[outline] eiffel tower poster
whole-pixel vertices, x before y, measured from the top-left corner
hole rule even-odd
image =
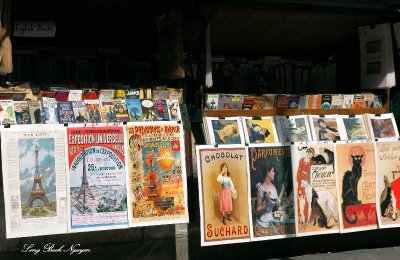
[[[85,154],[85,150],[82,151],[83,156],[82,161],[83,159],[82,176],[82,183],[78,194],[76,198],[82,205],[84,208],[87,207],[87,197],[88,197],[94,200],[95,198],[89,186],[89,182],[87,178],[86,167],[86,161]]]
[[[43,139],[23,139],[19,140],[19,156],[20,160],[19,164],[20,172],[20,182],[22,209],[22,218],[43,217],[56,216],[56,201],[55,197],[56,191],[55,183],[56,179],[54,172],[55,167],[54,146],[54,138],[45,138]]]

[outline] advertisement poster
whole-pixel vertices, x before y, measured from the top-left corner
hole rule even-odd
[[[12,238],[67,233],[67,200],[65,168],[65,130],[63,126],[54,126],[51,130],[35,125],[37,126],[16,126],[12,128],[5,128],[1,130],[2,160],[2,167],[4,191],[6,230],[6,238]]]
[[[344,143],[338,143],[336,146],[336,164],[338,176],[339,198],[340,203],[339,207],[341,232],[351,232],[363,230],[377,229],[376,194],[376,181],[375,162],[374,143],[370,141],[351,141]]]
[[[340,140],[340,134],[337,121],[337,115],[327,115],[323,116],[313,115],[309,115],[309,118],[311,126],[313,139],[315,141],[335,141]]]
[[[379,141],[375,143],[376,159],[376,169],[377,177],[376,181],[377,185],[377,193],[376,200],[379,228],[400,227],[400,220],[399,216],[400,212],[400,143],[397,139],[392,141]]]
[[[247,152],[249,176],[249,186],[250,193],[249,200],[251,219],[251,239],[255,241],[280,238],[293,237],[295,234],[295,221],[294,208],[293,185],[291,162],[291,153],[289,145],[277,144],[260,144],[247,147]]]
[[[210,145],[196,146],[200,207],[201,245],[203,246],[244,242],[250,241],[250,231],[248,199],[247,166],[246,153],[244,146],[233,145],[229,148],[216,148]]]
[[[121,228],[128,227],[127,208],[126,176],[125,169],[124,133],[122,126],[102,126],[98,127],[68,127],[67,132],[68,154],[68,176],[69,230],[74,232]]]
[[[333,143],[329,142],[310,142],[308,143],[298,143],[291,146],[293,176],[294,188],[296,223],[296,236],[304,236],[321,234],[338,233],[340,228],[339,221],[337,187],[335,165],[335,148]]]
[[[128,172],[128,181],[129,193],[128,198],[129,220],[130,226],[144,226],[165,224],[186,223],[189,221],[188,216],[187,197],[186,174],[184,141],[182,124],[175,122],[139,122],[135,123],[129,123],[126,127],[127,158]]]

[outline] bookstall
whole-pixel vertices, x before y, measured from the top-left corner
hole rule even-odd
[[[1,172],[0,229],[0,257],[82,255],[86,257],[117,258],[203,259],[209,257],[227,259],[286,257],[311,253],[397,245],[396,235],[400,226],[399,149],[399,135],[391,103],[397,91],[398,53],[392,51],[400,38],[399,5],[390,0],[372,4],[355,1],[204,1],[74,1],[17,1],[4,0],[1,34],[0,87]]]

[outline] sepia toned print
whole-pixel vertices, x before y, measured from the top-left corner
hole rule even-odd
[[[373,229],[377,228],[376,201],[376,185],[375,162],[374,143],[367,141],[355,141],[351,143],[339,143],[336,145],[337,159],[336,165],[338,174],[338,183],[340,199],[340,220],[341,232],[351,232],[355,231]]]
[[[396,140],[397,141],[379,141],[375,143],[376,157],[377,187],[377,193],[376,200],[379,228],[400,227],[400,220],[399,216],[400,212],[400,142]]]
[[[212,146],[196,146],[199,183],[200,212],[201,218],[201,242],[203,246],[232,243],[244,242],[250,240],[250,229],[248,209],[247,170],[246,163],[246,151],[244,147],[233,146],[232,148],[216,148]]]
[[[314,142],[312,143],[301,143],[291,146],[292,161],[295,202],[296,226],[296,236],[301,236],[334,233],[339,233],[338,207],[337,194],[336,172],[334,167],[335,155],[334,143],[320,143]]]

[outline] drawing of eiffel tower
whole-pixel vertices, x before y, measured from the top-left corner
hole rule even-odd
[[[30,196],[28,203],[29,207],[32,207],[34,201],[37,200],[42,200],[45,206],[49,206],[49,202],[47,197],[45,193],[45,189],[43,189],[41,177],[39,170],[38,159],[38,151],[39,149],[37,144],[35,147],[35,173],[34,180]]]
[[[85,153],[85,149],[82,151],[83,155],[83,171],[82,182],[80,190],[78,195],[76,199],[79,201],[80,196],[84,196],[82,197],[83,201],[83,206],[86,206],[86,197],[89,196],[93,199],[95,199],[95,198],[89,186],[89,183],[87,177],[86,170]]]

